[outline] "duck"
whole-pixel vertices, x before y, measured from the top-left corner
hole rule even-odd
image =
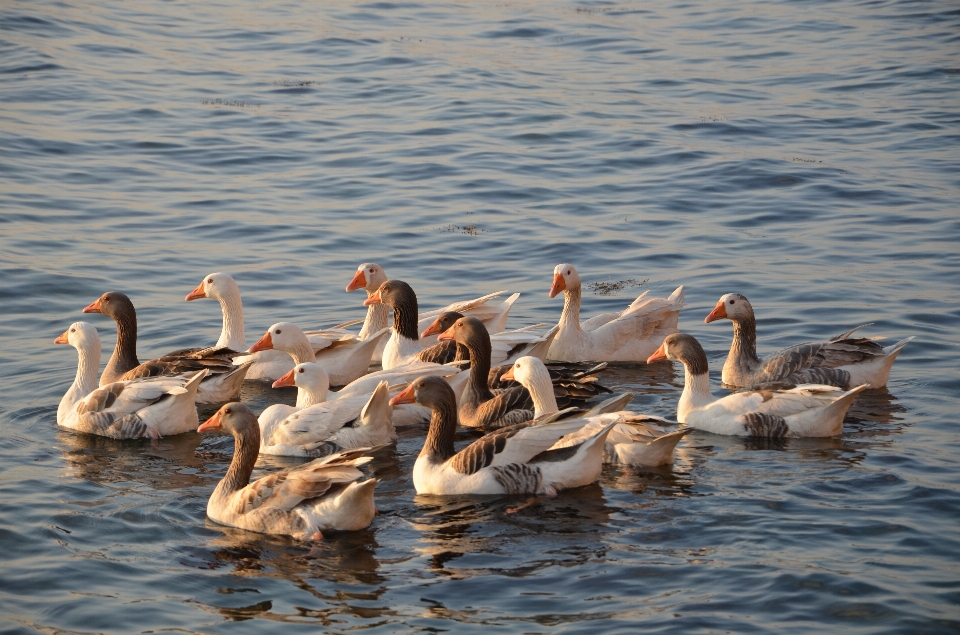
[[[293,359],[293,365],[310,362],[319,364],[328,373],[330,385],[344,386],[363,376],[369,368],[373,352],[379,340],[387,335],[390,330],[384,329],[362,341],[351,335],[339,340],[329,341],[327,346],[318,351],[314,348],[316,344],[298,325],[288,322],[280,322],[271,326],[266,332],[247,352],[253,353],[269,350],[280,350],[286,352]]]
[[[373,459],[365,455],[375,448],[361,448],[332,454],[303,465],[283,470],[250,482],[260,447],[260,432],[256,417],[247,405],[235,402],[224,405],[209,419],[196,429],[201,433],[224,430],[232,434],[235,440],[234,454],[226,474],[213,491],[207,503],[207,517],[220,524],[266,534],[287,535],[299,540],[320,540],[327,530],[360,530],[369,526],[375,516],[374,489],[379,482],[375,478],[360,480],[364,475],[358,468]]]
[[[372,394],[358,395],[320,402],[298,409],[281,418],[274,415],[265,417],[266,411],[257,419],[260,430],[260,453],[287,456],[316,457],[360,447],[387,445],[396,440],[396,431],[391,422],[391,413],[389,389],[386,381],[381,381]]]
[[[178,350],[140,364],[136,354],[137,332],[137,321],[135,308],[130,298],[121,292],[109,291],[83,309],[82,313],[98,313],[114,318],[117,328],[117,338],[115,348],[100,378],[100,386],[132,379],[193,373],[204,369],[208,371],[196,393],[197,404],[221,403],[234,398],[238,395],[250,364],[234,365],[233,360],[238,352],[224,347],[190,348]]]
[[[154,439],[195,430],[198,421],[195,399],[199,384],[206,374],[206,369],[180,376],[163,376],[120,381],[98,387],[97,378],[101,353],[101,341],[95,326],[83,321],[74,323],[55,340],[54,344],[69,344],[78,351],[78,364],[76,378],[59,403],[57,414],[57,426],[80,432],[118,439],[150,438]]]
[[[636,413],[621,409],[632,399],[632,393],[626,393],[598,405],[584,416],[590,423],[574,434],[566,436],[551,447],[560,448],[577,443],[597,432],[612,420],[616,422],[606,440],[603,459],[607,463],[646,467],[673,464],[676,445],[691,429],[668,430],[662,426],[677,424],[661,417]],[[504,379],[517,381],[528,390],[534,404],[534,417],[539,418],[559,411],[551,380],[550,372],[540,359],[528,356],[518,359],[504,375]]]
[[[743,390],[718,399],[714,398],[710,390],[707,357],[700,343],[691,334],[677,333],[665,338],[663,343],[647,361],[651,363],[667,360],[680,362],[684,365],[685,375],[684,387],[678,403],[677,420],[693,428],[717,434],[775,439],[789,437],[828,437],[841,435],[844,417],[855,396],[870,386],[865,384],[846,390],[830,385],[806,384],[792,386],[771,384]]]
[[[555,450],[548,449],[563,436],[577,431],[586,423],[578,418],[554,422],[549,416],[543,421],[526,423],[489,433],[457,452],[454,446],[454,437],[458,423],[455,397],[449,385],[439,377],[425,376],[414,381],[405,389],[390,400],[390,404],[417,403],[431,408],[432,412],[428,434],[413,470],[413,481],[417,494],[449,495],[532,494],[556,495],[558,491],[590,484],[598,479],[602,468],[603,444],[612,427],[612,423],[579,445]]]
[[[734,335],[730,350],[722,369],[722,383],[735,387],[742,387],[769,382],[815,383],[833,385],[847,390],[864,383],[876,388],[886,386],[893,363],[904,347],[914,338],[908,337],[884,348],[873,339],[854,337],[854,333],[871,324],[858,326],[827,341],[809,342],[786,348],[771,354],[761,360],[756,354],[756,322],[752,305],[746,297],[738,293],[729,293],[721,296],[714,308],[704,319],[705,324],[721,319],[729,319],[734,325]]]
[[[678,320],[684,297],[682,285],[667,298],[649,298],[647,290],[620,313],[604,313],[581,324],[579,317],[581,303],[582,285],[578,272],[572,264],[561,263],[554,270],[554,281],[548,294],[551,299],[562,291],[564,295],[564,305],[558,326],[559,330],[549,350],[548,360],[572,362],[598,361],[643,363],[668,335],[677,331]]]
[[[498,305],[489,304],[489,301],[503,295],[507,291],[499,291],[474,299],[452,303],[446,307],[417,314],[418,330],[422,330],[440,314],[449,311],[453,311],[476,317],[484,321],[491,335],[505,330],[509,311],[521,294],[515,293]],[[359,289],[365,289],[368,297],[374,294],[388,278],[382,267],[375,263],[362,263],[358,268],[353,278],[346,288],[347,293]],[[360,334],[361,339],[389,325],[389,307],[382,304],[369,304]],[[434,344],[436,340],[425,340],[426,347]]]

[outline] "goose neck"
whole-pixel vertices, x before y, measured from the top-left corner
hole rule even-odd
[[[524,385],[530,393],[534,404],[535,409],[534,418],[555,412],[559,410],[553,389],[553,385],[547,370],[543,366],[539,366],[532,369],[532,375]]]
[[[58,407],[57,420],[59,424],[67,417],[68,413],[76,403],[97,388],[97,375],[99,368],[100,354],[99,340],[96,346],[82,347],[78,348],[78,365],[75,380],[62,399]]]
[[[223,319],[222,331],[216,346],[228,348],[235,351],[246,351],[246,345],[242,302],[239,292],[221,295],[218,299],[221,307]]]
[[[444,462],[455,454],[454,440],[456,428],[458,423],[455,400],[446,401],[431,405],[432,411],[428,434],[421,452],[421,456],[425,456],[433,462],[440,463]]]
[[[301,409],[309,407],[326,401],[328,396],[329,385],[322,385],[303,386],[299,386],[297,396],[296,407]]]
[[[301,332],[291,346],[283,349],[294,358],[295,364],[310,363],[316,363],[316,356],[312,345],[306,335]]]
[[[260,440],[259,425],[249,426],[249,431],[235,433],[234,455],[227,473],[217,486],[213,495],[223,497],[239,490],[248,485],[260,450]]]
[[[359,334],[359,339],[364,340],[388,326],[389,312],[389,306],[382,303],[369,305],[363,325]],[[372,293],[367,291],[368,297]]]
[[[416,297],[408,297],[405,295],[398,298],[393,306],[393,329],[398,336],[415,342],[419,340],[419,334],[417,329],[418,309]]]
[[[710,389],[709,372],[695,373],[685,365],[685,374],[684,387],[678,403],[678,421],[686,424],[687,414],[705,407],[715,400]]]
[[[476,334],[461,345],[465,347],[470,360],[470,366],[468,382],[463,398],[470,403],[477,403],[488,400],[494,396],[489,387],[489,374],[491,363],[491,347],[489,336],[484,337],[485,334]]]
[[[564,305],[559,323],[562,329],[572,328],[582,331],[579,318],[581,303],[582,287],[578,285],[564,290]]]
[[[728,356],[728,360],[736,360],[752,368],[756,367],[761,362],[756,353],[756,322],[754,316],[733,321],[734,332],[731,348]]]

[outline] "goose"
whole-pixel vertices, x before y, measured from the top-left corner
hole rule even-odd
[[[388,403],[390,396],[387,382],[382,380],[372,394],[350,396],[306,406],[280,419],[261,416],[258,420],[260,431],[260,453],[288,456],[315,457],[360,447],[384,445],[396,440],[396,431],[391,422],[391,408]]]
[[[579,318],[582,288],[581,280],[575,266],[564,263],[555,267],[553,283],[548,295],[552,298],[563,290],[564,296],[564,306],[559,322],[559,330],[548,353],[548,360],[574,362],[591,361],[644,362],[668,334],[676,332],[679,314],[683,304],[683,286],[678,287],[668,298],[648,298],[647,290],[620,313],[605,313],[581,324]]]
[[[734,335],[730,350],[722,370],[722,382],[731,386],[740,387],[775,381],[828,384],[847,389],[863,384],[878,388],[886,385],[892,365],[901,351],[914,337],[908,337],[890,346],[882,347],[870,338],[852,337],[856,331],[870,325],[864,324],[826,341],[804,343],[775,352],[761,360],[756,354],[756,322],[752,306],[745,296],[737,293],[728,293],[721,297],[712,311],[703,319],[707,324],[725,317],[734,323]]]
[[[506,327],[507,318],[511,307],[519,297],[520,293],[515,293],[497,307],[487,302],[502,295],[506,291],[499,291],[475,299],[452,303],[446,307],[417,314],[418,330],[422,330],[435,318],[443,312],[452,311],[474,316],[485,322],[491,334],[502,332]],[[365,289],[368,297],[375,293],[388,278],[382,267],[374,263],[362,263],[358,268],[353,278],[346,288],[347,293],[359,289]],[[388,326],[389,307],[382,304],[370,304],[360,334],[361,339]],[[434,340],[424,343],[428,346],[434,344]]]
[[[633,397],[628,392],[623,398],[618,396],[596,408],[596,416],[585,416],[590,422],[577,433],[568,435],[552,447],[556,448],[574,444],[595,433],[613,419],[617,422],[605,441],[604,462],[649,467],[673,463],[675,448],[680,439],[688,433],[690,429],[668,431],[661,425],[674,423],[659,417],[640,414],[620,409]],[[553,388],[549,371],[542,361],[534,357],[522,357],[505,373],[504,379],[517,381],[528,390],[534,404],[534,417],[538,418],[559,411]],[[610,406],[616,407],[618,411],[612,412]]]
[[[389,369],[415,361],[435,361],[439,358],[435,353],[437,349],[425,348],[426,344],[419,336],[415,319],[418,303],[416,294],[407,283],[397,280],[388,280],[364,301],[365,306],[380,303],[386,304],[393,309],[393,323],[390,336],[383,353],[382,364],[384,369]],[[553,331],[542,336],[530,331],[520,330],[498,334],[496,362],[500,363],[526,346],[532,346],[553,336]]]
[[[114,318],[117,326],[117,339],[115,348],[100,378],[100,387],[114,382],[149,377],[177,375],[204,369],[208,371],[196,393],[197,404],[219,403],[234,398],[238,395],[250,364],[234,365],[233,360],[237,352],[227,348],[217,347],[181,349],[140,364],[136,352],[137,328],[136,311],[130,299],[121,292],[109,291],[83,309],[82,313],[98,313]]]
[[[460,494],[545,494],[553,497],[560,490],[586,485],[597,480],[600,474],[604,441],[612,428],[612,423],[587,440],[575,446],[556,450],[548,449],[563,436],[577,431],[585,422],[579,419],[568,419],[556,422],[550,420],[513,426],[483,436],[458,452],[454,449],[454,437],[457,426],[456,402],[451,388],[440,377],[426,376],[414,381],[402,392],[391,399],[390,404],[417,403],[431,408],[432,414],[427,438],[413,468],[413,481],[417,494],[453,495]]]
[[[363,341],[352,337],[330,342],[328,346],[317,352],[314,343],[297,325],[287,322],[273,324],[266,332],[247,352],[254,353],[267,350],[282,350],[292,357],[294,365],[307,362],[317,363],[328,373],[330,385],[344,386],[364,375],[369,367],[373,352],[379,340],[389,332],[386,328]]]
[[[156,438],[190,431],[196,429],[198,418],[195,403],[197,389],[207,371],[201,370],[189,375],[156,377],[115,382],[98,388],[97,380],[101,351],[101,342],[96,327],[86,322],[75,322],[62,334],[54,340],[54,344],[69,344],[78,351],[78,365],[75,380],[63,397],[57,410],[57,425],[76,431],[119,439]]]
[[[651,363],[664,360],[681,361],[685,370],[685,384],[678,403],[677,420],[696,429],[718,434],[770,438],[797,437],[827,437],[841,434],[844,416],[855,396],[870,386],[863,384],[849,390],[826,385],[806,384],[783,388],[760,386],[715,399],[710,391],[707,358],[703,348],[693,336],[683,333],[669,335],[660,347],[647,361]]]
[[[490,336],[492,348],[491,356],[504,359],[515,357],[518,346],[525,346],[529,343],[545,341],[550,334],[543,336],[538,335],[532,331],[548,325],[542,322],[514,330],[492,333],[487,329]],[[465,347],[453,340],[440,341],[437,337],[437,342],[427,348],[418,356],[420,360],[444,364],[463,362],[469,364],[469,355]],[[441,334],[448,329],[459,319],[466,315],[455,311],[445,311],[436,317],[432,323],[420,334],[420,342],[426,342],[428,337]],[[545,357],[549,342],[534,349],[529,349],[540,356]]]
[[[291,415],[303,409],[326,401],[329,393],[329,377],[322,367],[314,363],[303,363],[296,366],[285,375],[273,382],[272,387],[277,388],[293,386],[297,387],[297,399],[295,405],[281,404],[272,404],[262,411],[258,418],[261,431],[271,428]]]
[[[199,433],[224,429],[235,437],[235,450],[230,466],[208,500],[207,516],[217,523],[261,533],[287,535],[300,540],[315,540],[324,538],[321,532],[329,530],[359,530],[368,527],[375,515],[374,494],[377,478],[358,481],[363,475],[358,468],[373,459],[366,454],[373,448],[362,448],[336,453],[300,466],[280,471],[250,482],[260,447],[260,433],[257,421],[249,407],[241,403],[227,403],[196,429]]]

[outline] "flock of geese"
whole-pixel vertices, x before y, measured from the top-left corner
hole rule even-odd
[[[367,527],[375,516],[374,479],[360,471],[373,450],[397,440],[396,428],[429,422],[428,434],[413,470],[413,483],[419,494],[551,494],[597,481],[603,462],[647,466],[672,463],[677,442],[693,428],[718,434],[772,438],[836,436],[853,398],[868,387],[884,387],[895,358],[912,337],[886,347],[851,330],[829,340],[800,344],[759,358],[756,351],[756,322],[750,301],[736,293],[723,295],[705,322],[728,318],[734,325],[733,341],[722,372],[723,383],[740,390],[718,399],[711,394],[706,353],[693,336],[676,331],[684,297],[682,286],[666,298],[652,298],[645,292],[623,310],[580,320],[582,282],[573,264],[557,265],[548,296],[565,295],[559,323],[506,330],[507,317],[519,293],[500,301],[503,291],[421,314],[414,290],[404,281],[388,279],[380,265],[362,263],[345,291],[365,290],[367,312],[359,334],[346,329],[360,319],[325,330],[303,330],[294,323],[278,322],[248,348],[239,287],[228,273],[210,273],[185,299],[211,298],[220,302],[224,325],[216,345],[183,349],[142,363],[137,356],[137,320],[134,305],[124,293],[109,291],[82,310],[114,318],[117,330],[116,346],[98,380],[102,342],[94,325],[76,321],[54,341],[78,349],[77,376],[58,406],[57,425],[76,431],[119,439],[154,438],[193,431],[226,431],[236,439],[232,463],[208,501],[207,514],[215,522],[254,531],[318,540],[326,530],[355,530]],[[686,374],[675,421],[625,410],[633,394],[613,395],[596,377],[608,362],[654,363],[668,360],[682,363]],[[296,405],[272,404],[258,416],[237,399],[244,380],[272,381],[274,387],[297,386]],[[260,453],[313,458],[311,462],[249,482]],[[454,442],[461,426],[482,435],[458,451]],[[214,415],[200,425],[196,405],[225,403]]]

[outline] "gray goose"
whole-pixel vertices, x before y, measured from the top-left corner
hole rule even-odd
[[[111,290],[83,309],[83,313],[98,313],[114,318],[117,328],[117,339],[115,348],[100,378],[100,387],[115,382],[150,377],[169,376],[206,370],[207,374],[197,391],[196,403],[220,403],[233,398],[238,394],[250,363],[234,366],[232,359],[240,353],[225,347],[189,348],[177,350],[160,357],[141,363],[136,355],[137,333],[137,317],[133,304],[125,294]]]
[[[887,347],[882,347],[871,339],[851,336],[869,323],[859,326],[826,341],[804,343],[783,349],[760,359],[756,352],[756,320],[752,306],[745,296],[737,293],[728,293],[721,297],[712,311],[703,320],[708,323],[724,318],[731,320],[734,326],[734,335],[730,350],[722,370],[722,382],[738,388],[772,382],[827,384],[846,389],[866,384],[874,388],[883,387],[887,382],[892,364],[900,352],[914,337],[909,337]]]
[[[595,481],[600,476],[604,441],[612,428],[612,423],[582,442],[572,446],[555,450],[549,448],[560,439],[579,430],[587,422],[582,419],[568,419],[556,422],[551,415],[541,421],[524,423],[489,433],[456,453],[454,445],[457,422],[456,398],[450,386],[439,377],[425,376],[416,380],[390,401],[391,405],[415,402],[430,408],[432,412],[428,434],[413,470],[413,483],[418,494],[450,495],[465,494],[538,494],[555,495],[559,490],[586,485]]]
[[[373,459],[363,455],[373,448],[360,448],[337,453],[300,466],[273,473],[251,483],[250,478],[260,449],[260,433],[257,419],[245,404],[230,403],[223,406],[208,420],[199,426],[198,433],[224,429],[235,437],[235,448],[230,467],[208,500],[207,516],[221,524],[262,533],[288,535],[303,540],[322,538],[322,530],[359,530],[369,526],[376,513],[373,494],[378,479],[357,480],[363,476],[358,467]]]

